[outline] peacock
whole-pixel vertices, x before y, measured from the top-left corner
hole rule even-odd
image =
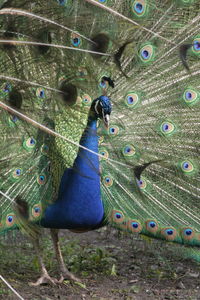
[[[189,255],[199,261],[200,231],[200,128],[200,2],[193,0],[52,0],[47,1],[1,0],[0,19],[0,195],[0,233],[4,234],[9,230],[20,229],[32,239],[36,247],[42,273],[35,285],[56,281],[50,277],[43,262],[39,245],[40,227],[49,228],[60,268],[61,282],[66,278],[79,280],[65,267],[59,244],[58,229],[68,229],[75,232],[83,232],[97,229],[108,224],[120,230],[186,245]]]

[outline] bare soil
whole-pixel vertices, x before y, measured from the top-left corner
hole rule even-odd
[[[183,258],[182,252],[185,248],[160,241],[119,233],[118,231],[105,228],[101,230],[79,234],[72,233],[67,231],[61,231],[61,242],[64,259],[69,269],[78,276],[82,280],[82,284],[73,283],[66,281],[62,284],[54,285],[45,285],[37,287],[31,287],[27,284],[32,281],[36,281],[39,276],[39,269],[34,250],[30,242],[19,233],[12,233],[0,239],[0,273],[18,292],[25,300],[54,300],[58,299],[77,300],[116,300],[120,299],[125,300],[163,300],[167,299],[200,300],[200,265],[192,260]],[[49,271],[50,275],[59,279],[57,264],[54,255],[48,231],[45,231],[42,240],[46,267]],[[14,295],[2,281],[0,281],[0,299],[17,300],[17,296]]]

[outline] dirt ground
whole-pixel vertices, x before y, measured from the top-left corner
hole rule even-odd
[[[183,258],[183,253],[184,247],[175,246],[165,242],[134,236],[119,233],[118,231],[105,228],[98,231],[79,234],[74,234],[67,231],[61,231],[61,241],[62,249],[65,261],[69,269],[77,275],[82,280],[82,284],[72,283],[66,280],[63,284],[55,285],[45,285],[37,287],[31,287],[27,284],[32,281],[36,281],[39,276],[39,269],[34,250],[30,242],[18,232],[13,238],[13,233],[4,238],[0,238],[0,273],[18,292],[25,300],[54,300],[58,299],[77,300],[116,300],[120,299],[125,300],[162,300],[167,299],[200,300],[200,265],[191,260]],[[50,274],[54,277],[59,278],[56,261],[54,255],[51,242],[47,231],[45,231],[42,241],[45,259],[45,263]],[[12,300],[17,298],[1,280],[0,282],[0,299],[5,299]]]

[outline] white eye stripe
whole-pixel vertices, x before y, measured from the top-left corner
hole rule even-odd
[[[104,118],[104,120],[107,122],[105,123],[109,123],[109,121],[110,117],[107,113]]]
[[[95,111],[97,114],[98,116],[99,113],[97,108],[99,103],[99,101],[100,100],[96,101],[94,109],[95,109]]]

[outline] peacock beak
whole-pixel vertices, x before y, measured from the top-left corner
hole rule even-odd
[[[110,116],[111,115],[107,114],[103,117],[104,126],[105,124],[106,129],[108,129],[109,125]]]

